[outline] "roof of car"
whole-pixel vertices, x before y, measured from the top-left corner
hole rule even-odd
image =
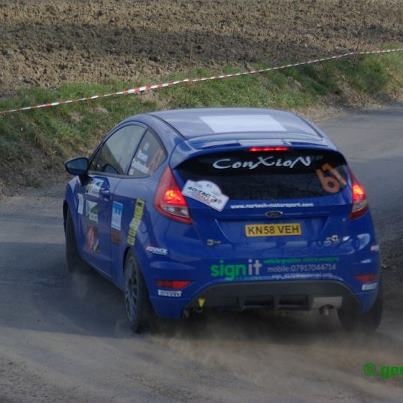
[[[198,108],[194,109],[182,109],[153,112],[148,114],[164,121],[172,127],[183,136],[188,139],[201,136],[207,136],[212,134],[263,133],[271,134],[276,133],[276,137],[288,137],[290,133],[297,135],[311,136],[319,140],[322,136],[317,130],[306,121],[293,113],[280,110],[257,108]]]

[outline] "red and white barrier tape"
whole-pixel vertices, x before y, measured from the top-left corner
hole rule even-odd
[[[163,83],[147,85],[116,92],[75,99],[58,101],[50,103],[24,107],[0,111],[0,115],[10,114],[16,112],[26,111],[52,107],[98,99],[106,98],[115,96],[135,94],[139,94],[155,90],[174,86],[186,83],[195,83],[207,81],[217,80],[248,75],[258,74],[271,71],[284,69],[288,68],[314,64],[322,62],[354,56],[380,54],[402,52],[403,48],[367,51],[350,52],[338,55],[330,56],[301,62],[249,71],[204,77],[192,79],[185,79]]]

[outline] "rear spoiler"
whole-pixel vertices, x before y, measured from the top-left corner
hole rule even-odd
[[[256,147],[288,147],[295,150],[296,148],[305,149],[313,149],[339,153],[336,149],[333,144],[328,142],[322,138],[310,136],[305,136],[299,135],[297,139],[291,137],[286,139],[270,138],[234,139],[232,134],[230,138],[221,138],[205,136],[190,140],[186,140],[179,143],[172,152],[169,165],[173,168],[175,168],[186,160],[207,154],[234,151],[234,152]]]

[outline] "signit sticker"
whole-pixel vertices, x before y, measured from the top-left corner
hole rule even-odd
[[[128,244],[133,246],[135,243],[135,237],[143,215],[145,202],[141,199],[137,199],[134,210],[134,214],[132,219],[129,225],[128,237],[127,242]]]
[[[188,180],[185,184],[182,193],[183,195],[196,200],[218,211],[222,211],[229,199],[226,195],[222,194],[221,189],[217,185],[212,182],[208,181],[194,181]]]
[[[84,210],[84,198],[82,194],[77,194],[77,198],[78,204],[77,210],[78,214],[82,215]]]
[[[241,263],[228,263],[223,260],[219,260],[219,264],[215,264],[210,266],[210,273],[211,277],[216,278],[223,278],[226,280],[232,281],[239,278],[252,277],[260,276],[261,272],[262,265],[258,258],[254,260],[249,259],[247,264]]]
[[[337,270],[338,257],[326,256],[325,257],[299,258],[282,258],[265,259],[263,262],[259,259],[248,259],[247,263],[241,262],[228,262],[221,259],[218,263],[210,266],[210,274],[212,278],[218,278],[230,281],[239,280],[237,279],[252,280],[264,276],[283,276],[288,275],[303,276],[314,276],[318,274],[322,275],[332,275],[330,272]]]
[[[119,202],[114,201],[112,207],[112,212],[111,227],[119,231],[121,230],[121,222],[123,210],[123,204]]]
[[[95,202],[86,200],[86,215],[90,221],[92,221],[96,223],[98,223],[98,204]]]

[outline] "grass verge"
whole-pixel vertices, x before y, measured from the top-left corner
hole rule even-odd
[[[142,95],[125,96],[0,116],[0,194],[20,186],[39,186],[43,181],[63,171],[62,160],[75,155],[87,155],[103,135],[124,117],[141,112],[164,108],[218,106],[249,106],[282,108],[303,111],[307,109],[326,106],[347,107],[361,107],[369,104],[390,102],[400,98],[403,85],[403,53],[396,53],[379,56],[370,56],[327,62],[321,64],[270,72],[262,74],[176,87]],[[55,89],[32,88],[19,91],[14,98],[0,101],[0,110],[29,105],[104,93],[139,85],[148,81],[145,76],[142,83],[111,82],[103,84],[67,84]],[[173,79],[210,75],[215,72],[200,69],[166,78]],[[225,72],[234,72],[234,68],[226,67]]]

